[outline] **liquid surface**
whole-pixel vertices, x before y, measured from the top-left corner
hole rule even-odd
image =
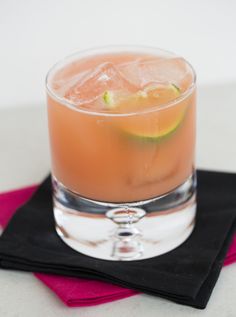
[[[194,162],[195,134],[195,91],[191,93],[183,99],[179,98],[186,91],[193,81],[193,75],[189,67],[183,59],[175,57],[165,58],[158,56],[140,54],[120,53],[119,54],[99,55],[73,61],[56,72],[50,80],[51,91],[61,97],[60,102],[48,94],[48,110],[53,174],[61,183],[71,190],[87,198],[110,202],[128,202],[149,199],[166,193],[183,183],[192,173]],[[176,99],[176,103],[168,108],[163,105]],[[63,99],[74,106],[70,107],[63,104]],[[108,116],[113,113],[124,114],[121,116]]]
[[[79,108],[90,109],[96,111],[101,111],[126,113],[137,110],[145,110],[145,108],[161,105],[176,98],[168,88],[172,84],[180,88],[182,94],[187,89],[189,84],[193,78],[190,67],[181,57],[164,57],[140,54],[115,54],[111,55],[99,55],[94,58],[86,58],[73,62],[70,66],[66,66],[56,73],[50,83],[53,91],[62,98]],[[111,92],[117,96],[121,96],[123,103],[123,107],[108,107],[103,98],[105,92]],[[154,89],[158,95],[158,90],[162,90],[162,95],[155,98],[143,98],[147,102],[141,102],[125,103],[125,99],[131,99],[130,97],[137,95],[141,96]]]

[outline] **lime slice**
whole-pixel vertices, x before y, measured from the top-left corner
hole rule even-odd
[[[123,130],[127,135],[133,139],[138,141],[159,142],[167,139],[174,134],[181,125],[185,116],[186,110],[186,105],[178,104],[177,106],[173,107],[159,111],[154,111],[147,119],[141,116],[137,117],[123,125]],[[162,104],[173,100],[179,97],[182,91],[174,84],[170,84],[165,86],[164,85],[160,87],[155,85],[146,87],[143,91],[147,94],[146,99],[146,104]]]
[[[102,97],[103,103],[104,104],[106,109],[108,109],[119,110],[123,102],[129,103],[129,99],[131,98],[135,98],[136,94],[131,95],[123,91],[115,91],[107,90],[109,91],[105,91]]]
[[[102,99],[104,104],[107,109],[115,109],[121,112],[124,110],[126,111],[139,110],[145,107],[150,107],[154,105],[160,105],[168,101],[170,101],[178,97],[181,92],[179,88],[175,84],[171,83],[172,84],[150,84],[145,87],[141,90],[137,91],[136,93],[130,94],[123,91],[113,91],[109,90],[104,92]]]
[[[154,112],[151,120],[152,124],[148,127],[145,123],[145,118],[141,115],[125,120],[124,118],[119,126],[123,133],[130,137],[140,140],[153,141],[157,142],[167,138],[175,132],[181,124],[184,118],[186,110],[186,107],[177,106],[170,110],[158,111]],[[103,95],[103,100],[107,109],[112,109],[122,113],[124,110],[133,111],[152,107],[153,105],[157,106],[175,99],[179,97],[181,93],[180,88],[174,84],[155,84],[146,86],[144,89],[132,94],[126,95],[118,91],[106,91]]]
[[[142,127],[143,123],[139,125],[137,124],[126,126],[122,125],[122,132],[128,137],[133,140],[145,142],[145,141],[150,142],[161,142],[167,139],[173,135],[178,129],[181,125],[184,119],[186,111],[181,111],[178,116],[176,116],[172,123],[164,124],[163,124],[161,128],[157,123],[156,128],[150,127],[152,128]]]
[[[111,108],[115,107],[115,102],[114,93],[111,91],[105,91],[105,93],[103,95],[103,100],[106,106],[109,106],[107,107]]]

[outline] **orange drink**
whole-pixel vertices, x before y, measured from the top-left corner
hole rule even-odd
[[[52,163],[52,172],[54,191],[54,210],[57,232],[68,245],[81,252],[93,256],[113,260],[129,260],[146,258],[169,251],[184,241],[193,229],[196,206],[195,199],[194,155],[195,147],[195,76],[192,67],[182,58],[170,53],[155,49],[127,47],[103,49],[76,54],[58,63],[49,73],[47,79],[48,116]],[[164,241],[159,250],[151,248],[156,240]]]

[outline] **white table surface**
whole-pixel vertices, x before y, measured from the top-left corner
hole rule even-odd
[[[119,44],[143,44],[162,47],[177,52],[190,60],[197,70],[199,83],[197,165],[198,167],[236,172],[236,149],[235,145],[236,127],[235,121],[236,113],[236,48],[235,35],[236,1],[221,1],[147,0],[143,1],[121,0],[117,1],[107,0],[94,1],[90,0],[33,1],[1,0],[0,5],[0,170],[0,192],[39,182],[46,175],[50,168],[47,135],[47,128],[44,95],[44,75],[51,64],[64,55],[76,49],[82,49],[96,45]],[[86,317],[155,316],[186,317],[193,316],[236,317],[235,299],[236,293],[236,264],[223,269],[207,308],[203,311],[175,304],[165,300],[145,295],[140,295],[108,304],[85,308],[68,308],[61,303],[57,297],[29,273],[0,270],[0,316],[9,317],[50,317],[81,316]]]

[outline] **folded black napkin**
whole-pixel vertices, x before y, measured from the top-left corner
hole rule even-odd
[[[192,235],[184,244],[172,251],[161,256],[146,260],[126,262],[101,260],[92,258],[76,252],[63,243],[56,233],[54,227],[54,221],[52,209],[51,184],[49,177],[44,181],[31,200],[18,210],[10,222],[0,239],[0,268],[15,269],[36,272],[41,272],[102,280],[141,291],[150,294],[166,298],[175,302],[199,308],[205,308],[218,277],[232,236],[234,232],[236,219],[236,174],[202,171],[198,171],[198,203],[197,224]]]

